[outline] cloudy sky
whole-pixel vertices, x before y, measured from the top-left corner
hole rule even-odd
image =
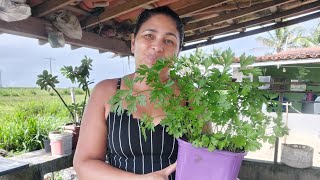
[[[107,53],[99,54],[98,50],[85,48],[80,48],[75,50],[71,50],[69,45],[67,45],[63,48],[51,48],[49,44],[40,46],[37,39],[34,39],[6,34],[0,34],[0,59],[1,83],[3,87],[36,87],[36,83],[37,75],[40,74],[45,68],[49,71],[50,63],[47,58],[52,58],[52,74],[57,75],[60,82],[59,87],[72,87],[71,83],[64,79],[60,72],[60,68],[66,65],[79,66],[82,58],[86,55],[93,60],[93,69],[91,77],[94,82],[96,83],[104,79],[117,78],[134,71],[134,59],[132,56],[129,62],[127,57],[121,58],[117,57],[112,59],[113,53]],[[256,36],[264,36],[265,32],[261,34],[257,35],[208,46],[203,48],[205,51],[209,51],[215,48],[222,48],[224,49],[230,47],[238,55],[244,53],[254,55],[262,55],[269,49],[261,47],[263,46],[255,41]],[[305,27],[313,27],[318,21],[314,20],[301,24]],[[185,54],[192,53],[194,50],[183,52],[180,54]]]

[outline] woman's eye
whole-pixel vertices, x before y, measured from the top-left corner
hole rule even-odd
[[[173,44],[175,43],[171,40],[165,40],[165,42],[164,40],[165,44]]]
[[[153,37],[153,35],[151,34],[147,34],[146,33],[145,38],[150,39],[154,38]]]

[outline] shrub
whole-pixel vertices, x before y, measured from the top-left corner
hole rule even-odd
[[[33,95],[36,95],[37,94],[36,91],[32,90],[29,92]]]

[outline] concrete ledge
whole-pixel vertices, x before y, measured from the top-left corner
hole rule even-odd
[[[67,156],[57,157],[53,156],[52,157],[50,153],[47,153],[43,150],[37,150],[39,151],[34,151],[10,158],[11,159],[17,160],[30,163],[30,164],[29,168],[18,171],[2,176],[0,176],[0,180],[42,180],[45,174],[56,171],[68,168],[72,166],[73,158],[73,154]]]
[[[306,169],[293,168],[283,164],[273,164],[273,162],[267,161],[261,161],[257,160],[245,159],[242,163],[242,164],[239,175],[239,179],[242,180],[320,180],[320,168],[318,167],[304,168]]]
[[[320,167],[305,168],[305,169],[294,168],[281,164],[273,164],[273,162],[267,161],[262,161],[249,159],[245,159],[242,163],[239,176],[239,180],[320,180]],[[0,180],[42,180],[45,174],[56,171],[68,168],[72,166],[73,154],[66,156],[58,157],[54,157],[49,153],[45,153],[44,150],[41,150],[32,152],[13,157],[11,159],[17,160],[25,162],[30,163],[30,166],[26,169],[21,170],[2,176],[0,176]]]

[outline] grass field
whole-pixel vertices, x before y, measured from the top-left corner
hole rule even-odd
[[[55,130],[66,123],[71,122],[71,118],[66,108],[54,91],[52,92],[48,92],[39,88],[0,88],[0,149],[4,149],[13,153],[13,154],[23,152],[31,151],[39,149],[43,147],[42,140],[48,136],[48,132]],[[71,105],[71,97],[69,89],[57,89],[67,104]],[[84,93],[79,89],[75,89],[76,98],[76,102],[81,102],[84,98]]]
[[[43,103],[57,103],[61,102],[62,107],[63,105],[59,98],[55,93],[54,91],[50,92],[48,92],[39,88],[0,88],[0,113],[11,111],[18,105],[20,105],[26,103],[34,102]],[[70,90],[68,89],[58,89],[59,93],[60,93],[67,103],[71,103],[71,99]],[[84,93],[80,89],[76,89],[75,91],[76,97],[76,101],[82,101],[84,97]]]

